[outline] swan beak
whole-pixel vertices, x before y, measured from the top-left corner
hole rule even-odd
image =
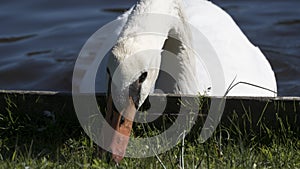
[[[132,97],[128,98],[127,106],[123,109],[121,113],[118,112],[114,106],[114,104],[112,99],[111,92],[108,97],[107,104],[106,120],[111,126],[114,130],[114,133],[112,133],[111,141],[108,140],[108,144],[111,150],[111,158],[117,163],[118,163],[124,158],[127,146],[129,141],[131,130],[132,130],[133,120],[137,111],[134,103]]]

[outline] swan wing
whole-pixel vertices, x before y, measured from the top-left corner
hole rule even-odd
[[[202,0],[185,0],[184,2],[185,14],[189,23],[198,30],[206,37],[216,53],[224,71],[225,83],[226,88],[229,88],[230,84],[234,81],[234,83],[241,82],[246,82],[272,90],[277,92],[277,88],[275,76],[270,64],[259,48],[254,46],[247,38],[229,15],[219,7],[208,1]],[[274,96],[274,93],[254,86],[243,84],[239,84],[232,89],[229,93],[229,95],[242,96]],[[193,31],[192,37],[197,36]],[[202,44],[194,44],[194,46]]]

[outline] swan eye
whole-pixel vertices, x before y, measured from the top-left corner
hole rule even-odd
[[[143,72],[139,78],[139,83],[143,83],[145,80],[147,76],[147,72],[144,72],[144,74]]]

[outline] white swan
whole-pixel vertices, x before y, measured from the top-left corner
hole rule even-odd
[[[236,96],[274,96],[277,89],[276,80],[270,64],[259,49],[251,44],[230,16],[220,8],[208,1],[204,0],[140,0],[135,7],[118,18],[127,21],[120,26],[120,30],[116,32],[119,36],[117,43],[113,49],[107,65],[112,83],[108,84],[114,89],[109,89],[109,95],[106,118],[116,130],[129,137],[134,116],[137,109],[145,100],[149,93],[153,92],[153,88],[162,88],[168,92],[187,94],[203,94],[219,96],[224,95],[227,88],[229,88],[232,82],[246,82],[254,85],[242,83],[235,86],[228,94]],[[224,81],[223,86],[225,90],[215,90],[211,80],[218,77],[212,77],[207,67],[213,65],[205,65],[206,62],[200,58],[204,55],[211,55],[208,53],[198,53],[199,55],[190,50],[190,46],[193,48],[199,46],[208,44],[201,44],[202,41],[197,41],[195,37],[199,36],[191,27],[195,28],[204,35],[207,40],[214,50],[218,63],[214,69],[218,70],[222,70],[223,74],[220,74]],[[116,134],[112,139],[110,145],[113,155],[114,160],[118,162],[123,158],[128,141],[128,137]],[[159,75],[159,69],[150,69],[154,67],[158,68],[165,67],[177,81],[174,81],[163,74]],[[160,34],[144,33],[157,28]],[[177,56],[168,56],[168,51],[161,52],[162,49],[169,51]],[[120,112],[126,118],[122,118],[117,114],[117,108]],[[165,16],[170,16],[178,19],[165,19]],[[111,90],[116,97],[112,99]],[[258,88],[258,85],[266,89]],[[117,140],[124,140],[121,143]]]

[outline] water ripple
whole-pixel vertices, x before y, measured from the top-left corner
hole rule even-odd
[[[18,36],[6,37],[0,37],[0,43],[11,43],[20,41],[32,38],[38,35],[34,34],[31,34],[29,35]]]

